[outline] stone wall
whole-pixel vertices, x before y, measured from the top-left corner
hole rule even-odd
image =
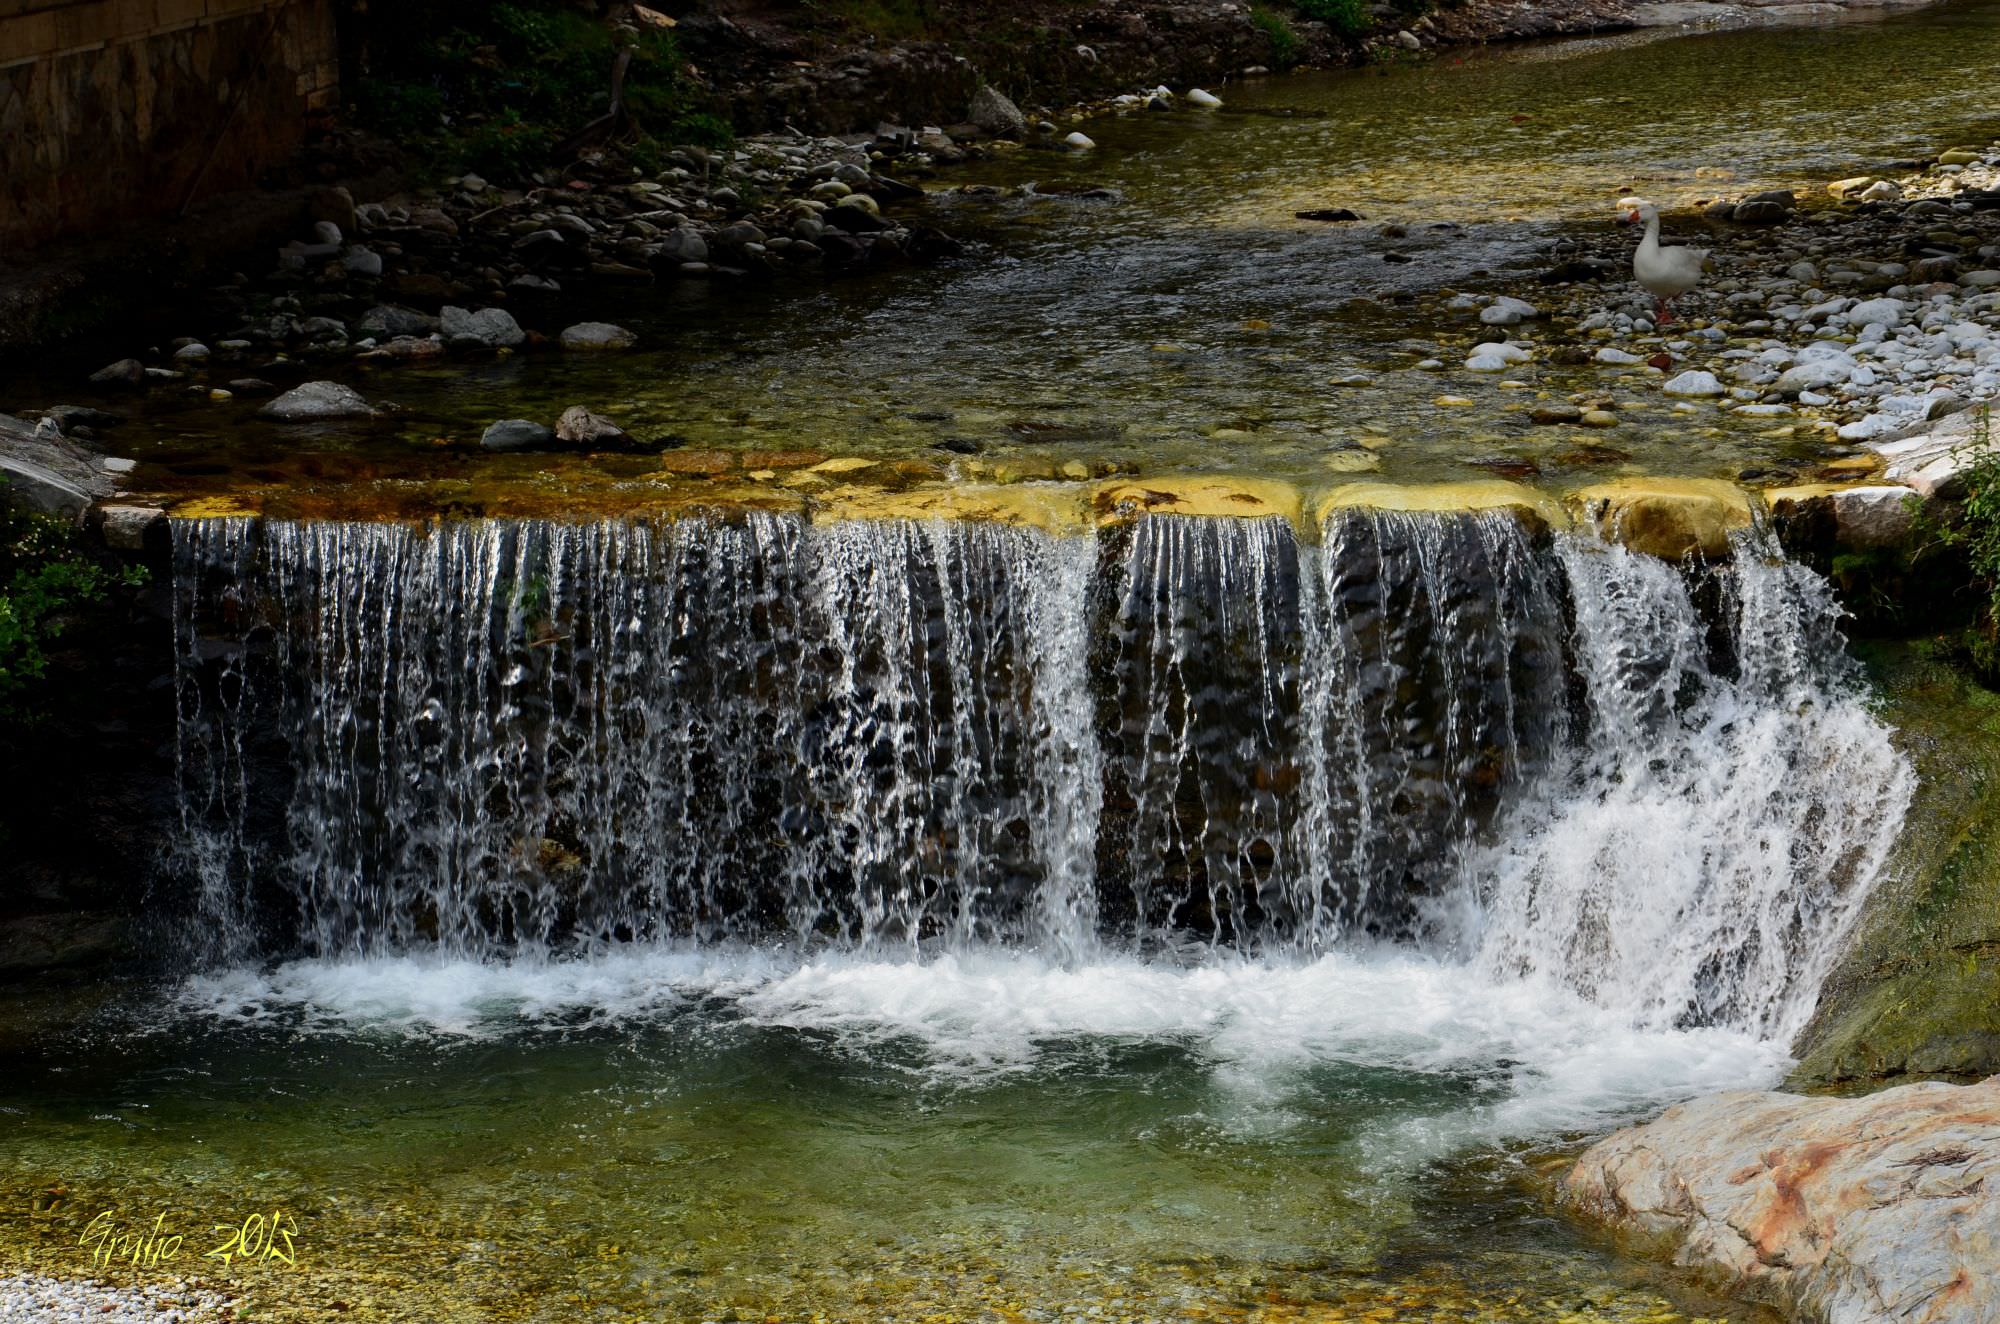
[[[339,71],[332,0],[0,0],[0,257],[63,237],[91,234],[134,219],[178,213],[192,196],[240,188],[298,144],[310,112],[334,105]]]

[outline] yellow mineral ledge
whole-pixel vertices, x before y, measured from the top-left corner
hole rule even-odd
[[[1565,499],[1581,522],[1595,527],[1606,540],[1618,542],[1635,551],[1675,561],[1694,553],[1713,560],[1728,555],[1730,534],[1753,523],[1751,499],[1743,489],[1720,480],[1637,477],[1593,485],[1570,492]]]
[[[1304,505],[1303,493],[1289,484],[1277,480],[1213,475],[1163,475],[1141,479],[1118,479],[1099,485],[1091,501],[1102,522],[1114,522],[1140,515],[1162,514],[1241,518],[1280,517],[1299,525]]]
[[[1402,484],[1381,482],[1351,483],[1333,489],[1320,499],[1315,510],[1317,521],[1322,526],[1335,511],[1354,508],[1422,512],[1467,512],[1497,509],[1510,509],[1529,524],[1559,529],[1569,527],[1569,516],[1560,503],[1545,493],[1521,484],[1495,479],[1427,484]]]
[[[938,519],[988,521],[1035,527],[1053,534],[1082,533],[1092,526],[1088,486],[1071,483],[1010,483],[1006,484],[916,488],[897,491],[848,485],[820,495],[811,500],[811,518],[816,524],[844,520]]]
[[[168,509],[169,518],[190,520],[258,515],[261,510],[260,503],[247,494],[224,494],[194,497],[173,503]]]

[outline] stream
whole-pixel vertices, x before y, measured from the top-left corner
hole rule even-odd
[[[150,489],[182,498],[169,575],[181,852],[157,868],[158,946],[203,957],[118,983],[10,990],[0,1008],[0,1261],[13,1271],[147,1285],[195,1278],[234,1297],[236,1319],[874,1321],[1763,1321],[1773,1317],[1584,1237],[1552,1210],[1547,1189],[1583,1140],[1702,1092],[1773,1085],[1902,823],[1911,775],[1847,657],[1828,587],[1749,530],[1723,564],[1695,572],[1501,513],[1335,511],[1320,522],[1164,517],[1073,534],[965,521],[807,521],[782,508],[652,523],[653,459],[486,457],[432,444],[580,400],[692,448],[798,450],[939,464],[939,481],[1200,470],[1293,482],[1480,478],[1513,455],[1553,486],[1583,470],[1719,476],[1831,454],[1818,434],[1639,411],[1586,457],[1533,431],[1515,400],[1562,386],[1553,366],[1518,392],[1414,367],[1474,342],[1445,296],[1539,264],[1633,189],[1666,201],[1773,185],[1802,186],[1990,131],[1960,71],[2000,59],[2000,6],[1959,4],[1868,25],[1581,41],[1225,86],[1222,111],[1099,119],[1090,155],[1020,153],[942,179],[932,204],[982,241],[962,263],[784,295],[695,286],[609,310],[644,337],[633,356],[534,356],[369,374],[365,389],[406,409],[380,428],[275,430],[242,402],[149,400],[116,436]],[[181,1234],[175,1256],[94,1261],[89,1228]],[[508,517],[417,525],[283,517],[443,509]],[[1352,206],[1368,219],[1342,228],[1290,219],[1309,206]]]

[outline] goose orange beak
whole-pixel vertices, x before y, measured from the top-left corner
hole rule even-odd
[[[1626,218],[1629,223],[1638,223],[1641,218],[1639,211],[1635,209],[1631,211]]]

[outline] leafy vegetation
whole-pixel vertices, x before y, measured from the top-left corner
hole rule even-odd
[[[1370,30],[1372,22],[1365,0],[1297,0],[1299,11],[1312,19],[1324,22],[1335,31],[1346,36],[1359,36]]]
[[[32,715],[28,696],[47,671],[48,649],[79,609],[103,599],[114,584],[143,582],[145,572],[136,566],[121,573],[106,568],[87,550],[75,525],[50,516],[18,512],[0,504],[0,717],[16,721]]]
[[[1973,439],[1960,451],[1965,497],[1955,517],[1943,522],[1926,516],[1922,520],[1935,543],[1962,555],[1976,592],[1981,596],[1978,621],[1963,636],[1962,647],[1975,673],[1990,686],[2000,680],[2000,444],[1993,435],[1991,405],[1982,406],[1976,418]]]
[[[1272,65],[1279,70],[1288,69],[1298,64],[1303,44],[1284,15],[1260,5],[1252,7],[1251,16],[1253,24],[1267,34],[1272,52]]]
[[[558,0],[512,0],[494,5],[473,0],[401,0],[369,9],[363,30],[365,72],[356,89],[356,111],[364,124],[430,154],[441,169],[472,170],[496,178],[519,178],[544,165],[555,145],[608,109],[612,70],[623,40],[633,52],[624,87],[624,104],[644,141],[689,142],[720,146],[730,138],[727,125],[701,108],[686,75],[686,63],[671,32],[649,28],[630,39]]]

